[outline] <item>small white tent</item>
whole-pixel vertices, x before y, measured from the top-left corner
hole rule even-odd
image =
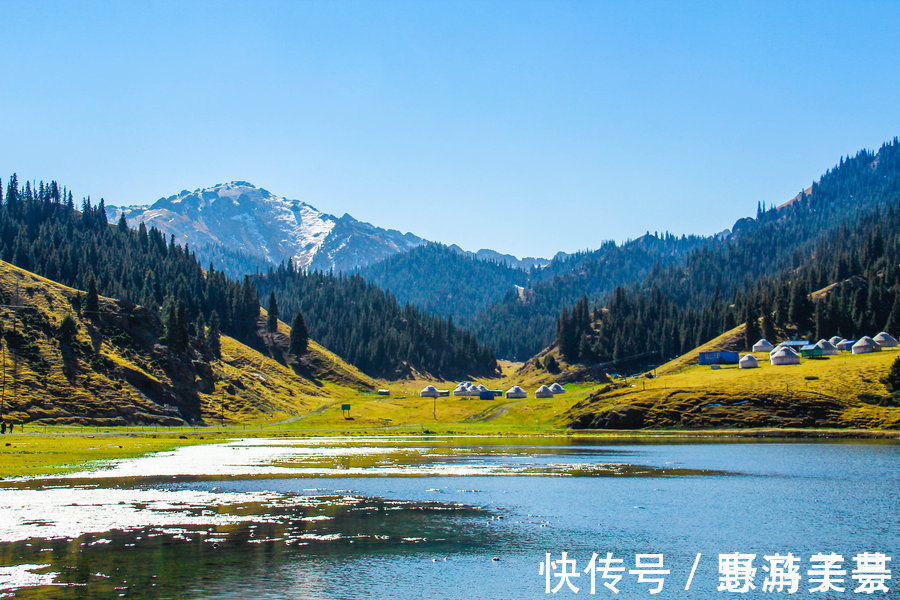
[[[468,390],[463,384],[459,384],[454,390],[453,392],[453,396],[465,396],[468,394]]]
[[[739,360],[739,368],[744,369],[757,368],[759,367],[758,360],[752,354],[747,354]]]
[[[564,387],[558,383],[553,383],[549,388],[553,394],[562,394],[566,391]]]
[[[851,350],[853,354],[860,354],[881,351],[881,346],[868,336],[864,336],[853,345]]]
[[[841,337],[836,335],[829,339],[829,342],[837,348],[838,344],[845,340]]]
[[[438,390],[432,385],[428,385],[420,391],[420,397],[431,397],[435,398],[439,396]]]
[[[800,364],[800,356],[794,351],[787,347],[783,347],[770,356],[770,361],[772,365],[787,365]]]
[[[754,352],[771,352],[774,348],[773,344],[764,338],[758,341],[753,345],[752,350]]]
[[[534,393],[535,398],[553,398],[553,393],[550,388],[545,385],[541,385]]]
[[[816,347],[821,349],[823,355],[837,355],[838,351],[836,347],[829,341],[824,339],[820,339],[815,345]]]
[[[888,333],[883,331],[872,338],[876,343],[883,348],[890,347],[898,347],[898,340]]]
[[[506,398],[527,398],[527,393],[524,389],[517,385],[516,385],[507,390],[505,394]]]
[[[489,388],[482,384],[478,384],[476,387],[479,393],[489,391]]]

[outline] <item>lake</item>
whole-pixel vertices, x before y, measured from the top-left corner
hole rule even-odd
[[[859,553],[882,553],[894,558],[885,565],[896,574],[900,552],[900,443],[887,441],[678,441],[673,439],[416,437],[412,438],[288,438],[235,440],[222,444],[189,447],[144,458],[117,461],[93,471],[62,477],[6,482],[0,488],[0,595],[18,598],[159,598],[476,599],[570,597],[723,599],[734,593],[717,589],[727,573],[741,575],[740,566],[719,571],[719,555],[754,554],[751,597],[773,596],[763,591],[768,555],[792,553],[798,560],[800,582],[794,597],[829,598],[869,596],[852,590],[860,583],[851,577]],[[817,553],[842,555],[846,592],[811,592],[810,558]],[[588,567],[595,552],[601,560],[609,554],[624,571],[603,572],[595,561],[593,595]],[[900,576],[894,575],[878,598],[900,598]]]

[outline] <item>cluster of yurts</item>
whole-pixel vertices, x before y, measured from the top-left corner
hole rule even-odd
[[[800,347],[800,354],[791,346],[781,343],[775,346],[766,339],[759,340],[752,348],[753,352],[769,352],[769,360],[772,365],[783,365],[800,364],[800,355],[813,357],[839,354],[840,351],[849,351],[855,354],[860,354],[880,351],[884,348],[898,347],[898,340],[886,332],[882,332],[873,337],[865,336],[858,340],[849,340],[836,336],[828,340],[822,339],[814,344],[807,344]],[[758,360],[752,354],[747,354],[739,360],[739,368],[758,368]]]
[[[502,394],[507,398],[528,398],[528,392],[518,385],[514,385],[504,393],[500,390],[492,390],[481,384],[475,384],[471,382],[460,382],[453,391],[451,395],[461,397],[476,397],[482,399],[491,399]],[[534,398],[551,398],[557,395],[565,393],[565,388],[557,382],[549,386],[541,385],[534,393]],[[428,385],[420,391],[420,397],[432,397],[450,396],[449,390],[438,390],[432,385]]]

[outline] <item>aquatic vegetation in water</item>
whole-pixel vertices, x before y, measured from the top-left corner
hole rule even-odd
[[[68,481],[112,480],[121,478],[152,479],[191,478],[198,479],[272,477],[471,476],[533,475],[538,476],[662,476],[717,475],[722,472],[668,466],[637,465],[627,463],[628,453],[601,447],[514,446],[487,445],[456,440],[418,440],[406,438],[372,439],[318,438],[232,440],[228,443],[184,447],[143,457],[96,464],[93,470],[57,476]],[[573,457],[572,463],[549,463],[549,457]]]

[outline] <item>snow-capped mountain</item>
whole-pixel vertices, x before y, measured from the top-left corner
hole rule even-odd
[[[317,270],[347,271],[376,262],[396,253],[406,251],[426,242],[413,234],[380,228],[357,220],[347,214],[339,218],[319,211],[309,204],[280,197],[244,181],[235,181],[191,192],[183,191],[176,195],[160,199],[150,206],[112,207],[108,209],[109,220],[115,223],[123,212],[129,225],[136,228],[143,221],[148,227],[155,226],[167,236],[173,234],[177,243],[187,243],[202,259],[225,254],[248,257],[246,271],[252,271],[251,263],[276,264],[292,259],[297,266]]]

